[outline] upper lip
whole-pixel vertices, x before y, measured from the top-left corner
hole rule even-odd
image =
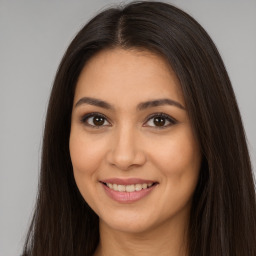
[[[118,178],[112,178],[108,179],[100,180],[100,182],[104,183],[108,183],[120,185],[127,185],[138,184],[142,184],[146,183],[147,184],[152,183],[156,183],[156,181],[143,179],[137,178],[128,178],[124,179]]]

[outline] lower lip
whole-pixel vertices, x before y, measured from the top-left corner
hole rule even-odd
[[[130,203],[135,202],[145,197],[150,193],[152,192],[152,190],[157,186],[155,185],[154,185],[149,188],[140,190],[141,191],[127,192],[122,192],[116,191],[110,188],[103,184],[102,185],[104,188],[107,195],[111,198],[120,203]]]

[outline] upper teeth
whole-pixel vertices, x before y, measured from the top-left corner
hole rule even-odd
[[[147,183],[149,184],[145,183],[141,184],[123,185],[120,185],[116,184],[106,183],[107,186],[111,189],[116,190],[114,191],[125,192],[129,192],[140,191],[140,190],[148,188],[152,186],[154,184],[152,183]]]

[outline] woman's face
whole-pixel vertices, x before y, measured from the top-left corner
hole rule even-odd
[[[178,220],[182,222],[187,221],[191,204],[191,199],[197,183],[201,160],[201,156],[198,143],[192,131],[178,79],[170,67],[164,59],[147,51],[117,49],[101,51],[87,63],[80,74],[76,88],[72,113],[70,140],[70,153],[73,166],[74,176],[78,187],[85,200],[100,218],[101,222],[113,229],[126,232],[142,232]]]

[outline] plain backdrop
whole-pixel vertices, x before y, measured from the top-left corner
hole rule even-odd
[[[0,256],[15,256],[20,255],[25,236],[32,213],[37,191],[37,187],[44,120],[50,91],[57,67],[66,48],[74,36],[85,23],[99,11],[112,4],[122,2],[113,0],[67,1],[68,0],[56,1],[0,0],[0,132]],[[165,2],[172,3],[191,14],[208,32],[218,47],[228,71],[235,91],[242,115],[249,145],[250,152],[254,166],[256,165],[256,74],[256,0],[200,0],[174,0]]]

